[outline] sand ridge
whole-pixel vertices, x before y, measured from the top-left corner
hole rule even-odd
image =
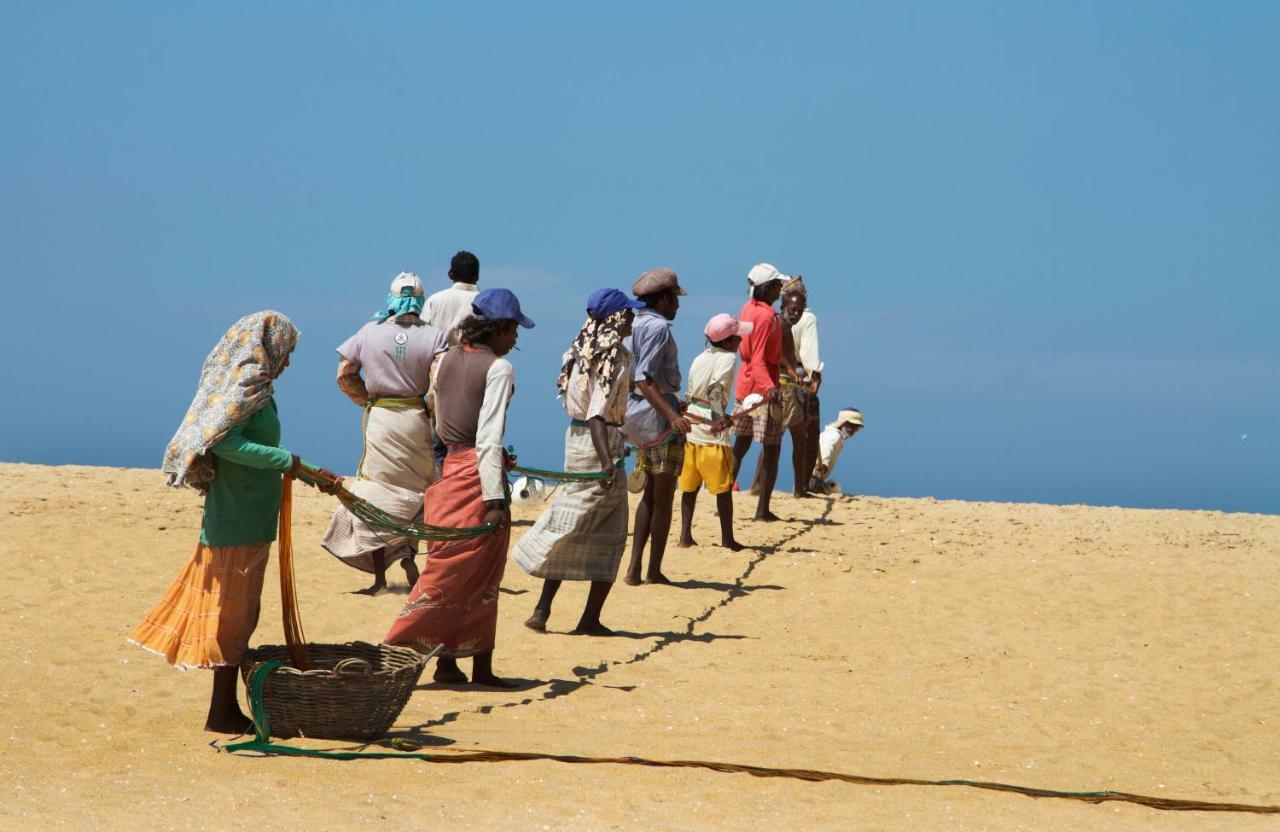
[[[1280,803],[1277,689],[1280,517],[1255,515],[845,497],[833,500],[777,501],[786,524],[738,523],[747,551],[669,549],[667,570],[677,588],[616,586],[604,620],[626,634],[612,639],[570,637],[586,587],[566,585],[544,637],[523,628],[539,585],[510,563],[504,580],[496,667],[527,683],[515,692],[445,690],[425,683],[393,729],[433,747],[704,759],[881,776],[983,779],[1070,790],[1108,788],[1156,795],[1253,803]],[[0,802],[0,828],[208,829],[235,827],[334,829],[370,819],[422,825],[512,822],[518,828],[1134,829],[1274,829],[1274,818],[1174,813],[1130,806],[1077,804],[963,790],[802,783],[714,773],[536,762],[434,766],[423,763],[245,759],[212,752],[200,727],[208,693],[208,674],[175,671],[123,639],[194,549],[199,522],[199,496],[166,488],[156,470],[0,465],[0,551],[9,567],[0,602],[10,639],[0,697],[5,800]],[[334,503],[322,494],[299,490],[295,521],[298,590],[308,637],[316,642],[380,638],[405,596],[402,578],[393,570],[399,592],[372,599],[348,594],[366,579],[325,554],[317,542]],[[272,564],[256,643],[280,642],[279,598]],[[715,539],[709,505],[703,505],[694,531],[704,545]],[[538,512],[520,508],[515,537]]]

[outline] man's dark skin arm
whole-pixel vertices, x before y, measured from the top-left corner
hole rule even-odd
[[[636,383],[636,387],[650,404],[671,424],[672,428],[682,434],[687,434],[691,427],[689,421],[676,411],[663,396],[657,382],[647,378]]]
[[[795,359],[795,346],[791,326],[783,321],[781,325],[782,335],[782,347],[780,359],[780,369],[794,379],[800,380],[800,375],[796,368]]]
[[[615,483],[617,469],[614,461],[611,457],[608,446],[607,427],[603,417],[597,416],[587,420],[594,448],[600,461],[602,471],[605,475],[599,484],[605,490],[612,488]]]

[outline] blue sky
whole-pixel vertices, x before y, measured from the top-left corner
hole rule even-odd
[[[603,4],[375,5],[8,4],[0,8],[0,269],[5,287],[0,460],[155,467],[191,396],[202,358],[231,320],[261,307],[282,309],[304,333],[278,394],[287,446],[328,467],[350,471],[358,455],[359,413],[333,385],[334,347],[375,310],[395,272],[410,268],[436,287],[459,247],[480,255],[483,284],[516,290],[540,326],[523,336],[509,437],[531,465],[559,462],[563,419],[553,395],[554,370],[592,287],[622,286],[653,265],[676,267],[691,293],[675,327],[686,366],[700,347],[705,318],[741,306],[747,269],[761,259],[806,276],[821,323],[827,373],[825,416],[844,403],[862,407],[869,423],[840,461],[845,489],[876,494],[1280,512],[1280,282],[1280,102],[1277,4],[1150,3]]]

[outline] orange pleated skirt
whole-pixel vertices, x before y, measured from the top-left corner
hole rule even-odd
[[[259,618],[263,582],[271,543],[261,543],[235,547],[210,547],[200,543],[194,555],[165,594],[130,635],[130,641],[165,658],[170,664],[183,669],[235,666],[240,663]]]

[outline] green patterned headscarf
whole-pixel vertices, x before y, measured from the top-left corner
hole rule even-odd
[[[166,448],[162,465],[170,486],[190,486],[205,494],[215,471],[207,453],[236,426],[266,405],[273,393],[273,380],[283,369],[285,361],[295,347],[300,332],[285,315],[273,311],[262,311],[247,316],[234,323],[204,361],[196,394],[182,423]]]

